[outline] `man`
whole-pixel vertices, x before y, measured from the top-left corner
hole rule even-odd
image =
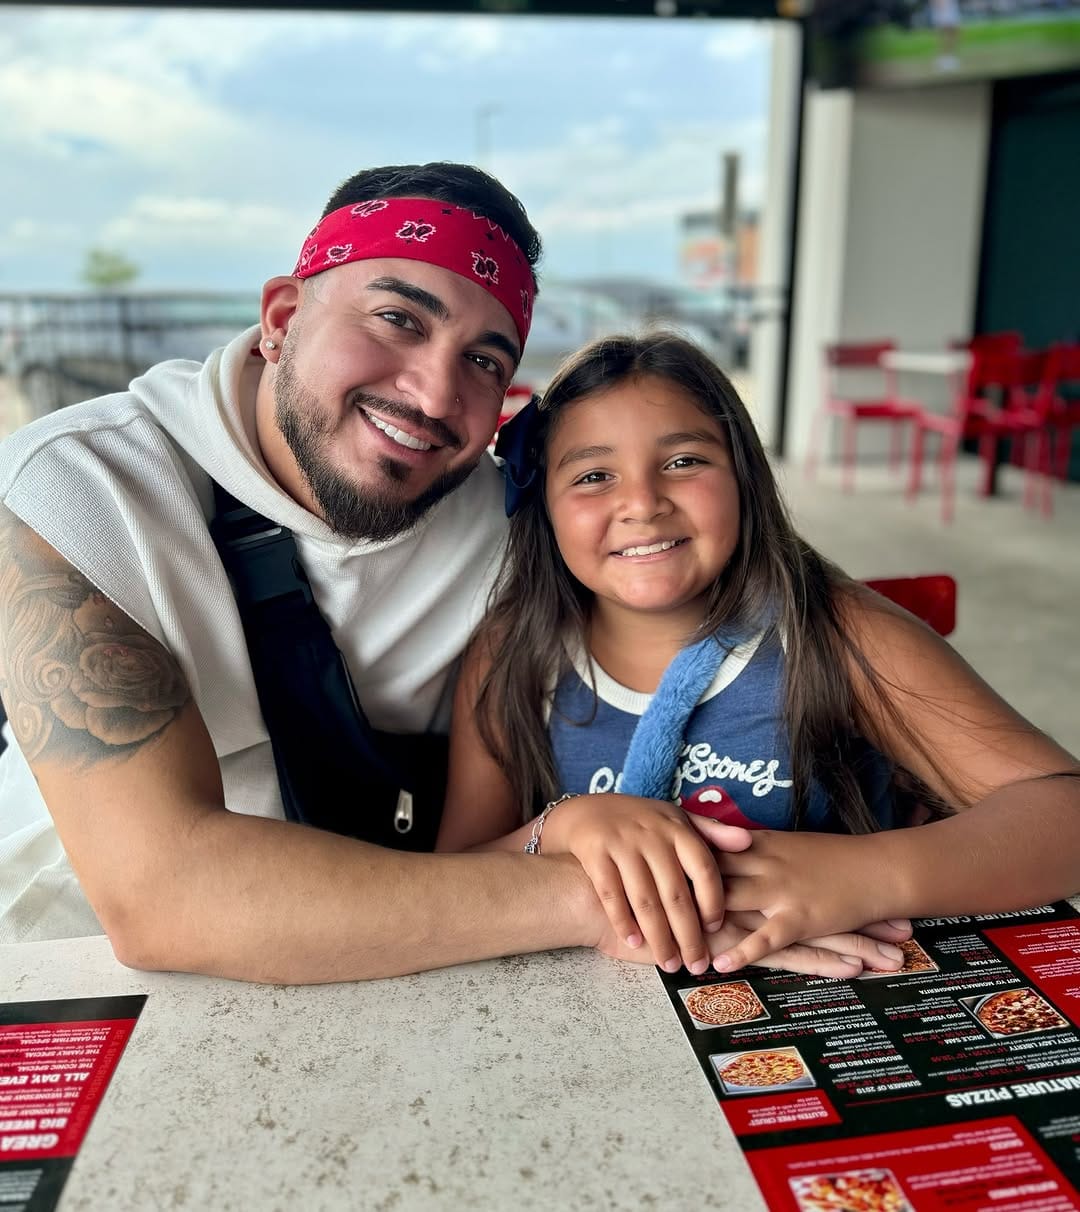
[[[466,166],[440,164],[367,170],[343,183],[305,243],[293,274],[268,281],[262,293],[261,323],[200,365],[176,361],[153,368],[123,393],[65,410],[12,435],[0,459],[4,557],[0,570],[0,685],[15,740],[0,761],[0,942],[105,931],[123,963],[289,983],[383,976],[511,952],[584,944],[620,953],[588,881],[572,858],[402,853],[287,821],[237,602],[208,527],[220,510],[213,484],[295,537],[297,554],[372,724],[400,734],[444,728],[451,670],[478,616],[502,527],[499,473],[485,452],[527,336],[540,242],[517,200],[489,176]],[[336,793],[365,813],[365,786],[341,786]],[[700,968],[709,956],[700,936],[693,959]]]

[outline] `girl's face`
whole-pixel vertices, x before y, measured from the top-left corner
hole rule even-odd
[[[702,619],[709,590],[727,564],[738,542],[740,523],[738,491],[727,438],[720,424],[706,413],[679,386],[665,379],[649,376],[624,382],[566,405],[553,428],[547,452],[546,504],[558,546],[571,573],[596,596],[598,610],[684,614],[691,629]]]

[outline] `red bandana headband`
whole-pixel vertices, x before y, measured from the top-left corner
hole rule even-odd
[[[438,200],[395,197],[365,201],[338,209],[325,216],[308,235],[292,275],[303,279],[348,262],[379,258],[407,258],[440,266],[482,286],[507,309],[514,321],[523,347],[529,330],[535,289],[531,269],[516,242],[496,223],[470,211]]]

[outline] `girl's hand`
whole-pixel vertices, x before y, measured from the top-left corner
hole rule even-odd
[[[858,929],[868,920],[878,922],[887,917],[890,881],[886,864],[872,862],[877,835],[853,836],[756,830],[751,847],[742,854],[717,854],[717,861],[725,878],[729,910],[758,910],[765,920],[747,938],[716,956],[713,962],[718,971],[729,971],[758,962],[796,941]]]
[[[724,919],[724,890],[713,852],[674,804],[610,793],[572,797],[552,811],[544,825],[543,848],[548,853],[569,852],[577,858],[591,881],[617,940],[632,953],[646,943],[655,963],[671,973],[683,966],[696,975],[708,969],[711,952],[704,934],[719,927]],[[709,838],[713,846],[739,851],[750,844],[750,832],[739,827],[716,825]]]

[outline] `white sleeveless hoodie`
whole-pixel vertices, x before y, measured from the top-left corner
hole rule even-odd
[[[209,731],[222,771],[227,806],[231,811],[281,818],[283,813],[268,736],[261,716],[239,615],[206,523],[214,512],[211,476],[243,503],[293,531],[313,592],[349,665],[360,700],[374,726],[395,731],[447,730],[454,665],[482,611],[504,536],[501,476],[488,455],[466,483],[434,507],[412,531],[387,542],[349,543],[279,489],[261,458],[255,434],[255,395],[264,361],[255,353],[259,332],[253,328],[201,363],[178,361],[161,363],[121,392],[61,410],[16,432],[0,446],[0,500],[178,659]],[[0,943],[100,933],[100,927],[78,886],[28,766],[6,726],[9,744],[0,759]]]

